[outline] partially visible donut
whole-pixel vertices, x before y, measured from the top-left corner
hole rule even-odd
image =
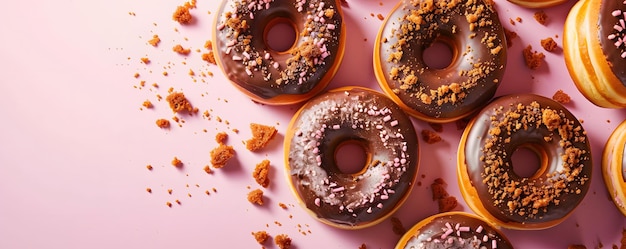
[[[357,229],[374,225],[388,217],[405,201],[414,184],[418,168],[419,151],[417,138],[412,122],[402,109],[382,93],[359,87],[343,87],[325,93],[310,100],[295,114],[290,123],[284,139],[286,173],[293,192],[302,206],[314,217],[326,224],[345,229]],[[341,172],[337,164],[337,158],[352,156],[337,154],[338,148],[347,143],[353,143],[362,147],[366,155],[365,164],[361,170],[353,174]]]
[[[216,14],[216,24],[213,29],[213,49],[217,63],[229,80],[241,91],[255,101],[267,104],[291,104],[304,101],[323,91],[337,71],[343,57],[345,44],[345,26],[342,19],[342,11],[338,0],[299,0],[295,1],[277,0],[224,0]],[[292,26],[296,34],[295,44],[286,51],[274,51],[268,44],[267,32],[277,23],[285,23]]]
[[[503,227],[515,229],[543,229],[555,226],[567,218],[583,199],[589,189],[592,172],[592,164],[590,147],[585,131],[577,119],[564,107],[552,99],[532,94],[500,96],[479,112],[466,128],[461,139],[458,152],[458,177],[460,190],[469,207],[477,214],[490,220]],[[528,167],[533,165],[513,165],[512,155],[519,149],[527,149],[536,154],[539,161],[539,168],[530,176],[520,176],[513,167]]]
[[[602,172],[605,184],[607,188],[609,195],[621,213],[626,217],[626,157],[624,157],[626,146],[626,120],[617,126],[609,138],[605,146],[602,159]]]
[[[434,215],[427,218],[419,222],[404,234],[396,245],[395,249],[432,248],[471,248],[512,249],[513,247],[511,243],[505,235],[489,222],[478,216],[462,212],[448,212]]]
[[[565,60],[569,73],[579,91],[589,100],[597,106],[609,108],[626,108],[626,4],[621,0],[588,0],[577,2],[570,11],[565,22],[563,37],[563,47]]]
[[[493,1],[487,0],[424,0],[408,1],[402,0],[392,11],[386,19],[378,34],[375,44],[374,55],[375,74],[381,87],[386,94],[413,116],[426,121],[441,123],[454,121],[467,116],[487,103],[494,95],[504,74],[507,58],[505,35],[497,14]],[[431,68],[425,62],[424,51],[435,43],[442,43],[449,47],[452,53],[452,62],[446,67],[441,69]]]
[[[566,2],[569,0],[508,0],[508,1],[521,6],[528,8],[545,8],[555,6]]]

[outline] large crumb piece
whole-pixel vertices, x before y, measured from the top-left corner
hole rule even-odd
[[[265,243],[268,238],[269,238],[269,234],[265,231],[258,231],[256,232],[252,232],[252,234],[257,242],[260,244],[261,244]]]
[[[189,10],[189,6],[178,6],[174,13],[173,14],[172,19],[180,23],[181,24],[190,24],[192,21],[192,15],[191,15]]]
[[[235,152],[232,146],[227,145],[223,144],[220,144],[219,146],[215,148],[210,152],[211,162],[214,168],[221,168],[225,166],[231,158],[233,158],[235,154]]]
[[[281,249],[289,249],[291,246],[292,241],[290,237],[288,235],[284,234],[280,234],[276,236],[274,240],[276,245]]]
[[[555,51],[556,50],[558,46],[554,39],[550,37],[543,39],[540,41],[541,45],[546,51],[551,52]]]
[[[250,203],[256,204],[261,206],[264,204],[263,197],[263,191],[259,189],[255,189],[248,193],[248,194],[247,198]]]
[[[456,198],[452,196],[450,196],[445,188],[447,185],[443,179],[438,178],[431,184],[432,196],[433,200],[436,200],[438,204],[438,209],[439,213],[447,212],[451,211],[458,206],[458,202]]]
[[[558,90],[553,96],[552,99],[562,104],[566,104],[570,102],[571,102],[571,97],[566,93],[562,90]]]
[[[513,39],[517,38],[518,36],[518,34],[516,32],[508,30],[509,29],[504,29],[505,33],[505,34],[507,45],[508,48],[512,47],[513,43]]]
[[[264,148],[275,135],[277,132],[276,128],[272,126],[268,126],[254,123],[250,124],[250,128],[252,132],[252,138],[246,141],[246,148],[251,151],[256,151]]]
[[[257,164],[252,174],[256,182],[263,187],[266,188],[269,186],[270,182],[269,176],[270,166],[270,161],[266,159],[261,162],[261,163]]]
[[[176,113],[184,111],[190,112],[190,113],[194,111],[194,109],[190,103],[186,98],[183,93],[179,92],[173,92],[167,96],[166,99],[169,104],[170,108]]]
[[[188,55],[191,51],[192,50],[188,48],[184,48],[182,45],[178,44],[171,49],[175,52],[182,55]]]
[[[211,64],[216,64],[215,56],[213,51],[208,51],[210,52],[204,53],[202,55],[202,60],[203,60]]]
[[[441,141],[442,139],[438,134],[433,131],[429,130],[422,130],[421,133],[422,137],[425,142],[429,144],[433,144]]]
[[[535,69],[542,65],[545,56],[543,53],[535,51],[533,53],[532,49],[532,45],[528,45],[523,51],[523,56],[526,64],[528,68],[533,69]]]
[[[547,22],[548,17],[546,13],[543,11],[539,11],[535,13],[534,14],[534,19],[539,23],[543,25],[545,25]]]
[[[170,123],[169,120],[165,119],[159,119],[157,120],[156,121],[156,125],[160,128],[168,128],[170,127]]]
[[[391,219],[392,227],[392,231],[397,235],[402,235],[406,233],[406,229],[405,228],[401,222],[397,217],[392,217]]]

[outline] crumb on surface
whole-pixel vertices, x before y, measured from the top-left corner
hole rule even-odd
[[[211,174],[212,172],[211,167],[210,169],[209,165],[205,165],[203,169],[207,174]]]
[[[555,51],[558,46],[557,44],[552,37],[548,37],[548,38],[543,39],[540,41],[541,45],[546,51],[551,52]]]
[[[450,196],[445,188],[448,184],[442,179],[437,177],[431,185],[432,196],[433,200],[437,201],[438,205],[438,209],[439,213],[451,211],[458,206],[458,201],[454,196]]]
[[[191,113],[195,110],[194,109],[191,104],[186,98],[184,94],[181,92],[171,92],[166,98],[167,102],[168,102],[171,109],[176,113],[186,111],[190,113]]]
[[[257,242],[260,244],[262,244],[266,242],[269,237],[269,234],[265,231],[259,231],[255,232],[252,232],[252,234]]]
[[[552,99],[562,104],[566,104],[570,102],[571,102],[571,97],[566,93],[562,90],[559,90],[555,92],[555,93],[552,97]]]
[[[523,56],[527,67],[531,69],[535,69],[541,66],[545,57],[543,53],[535,51],[532,51],[532,47],[533,46],[529,45],[523,50]]]
[[[421,133],[422,137],[425,142],[429,144],[433,144],[441,141],[442,139],[436,132],[429,130],[422,130]]]
[[[158,45],[160,42],[161,41],[158,35],[155,34],[154,36],[153,34],[153,38],[148,41],[149,44],[155,47],[158,46]]]
[[[516,32],[512,31],[511,31],[505,28],[504,30],[508,48],[512,47],[513,43],[512,40],[518,37],[518,35]]]
[[[182,55],[188,55],[191,51],[192,50],[188,48],[184,48],[182,45],[178,44],[171,49],[175,52]]]
[[[391,217],[390,222],[391,220],[392,227],[392,231],[397,235],[402,235],[406,233],[406,229],[405,228],[399,219],[400,218],[395,217]]]
[[[278,234],[274,239],[276,245],[281,249],[288,249],[291,247],[292,241],[291,239],[288,235],[284,234]]]
[[[278,203],[279,207],[281,207],[283,209],[287,209],[287,205],[281,202]]]
[[[250,191],[247,196],[248,201],[251,203],[256,204],[261,206],[264,204],[263,197],[263,191],[259,189],[255,189],[255,190]]]
[[[383,19],[384,21],[384,16],[383,15],[379,13],[378,15],[377,13],[377,18],[382,21]]]
[[[216,61],[215,56],[213,51],[210,51],[206,53],[201,54],[203,60],[211,64],[212,64],[216,65]]]
[[[178,6],[174,13],[173,14],[172,18],[173,20],[178,22],[181,24],[189,24],[191,23],[193,18],[189,11],[190,7],[186,5],[184,6]]]
[[[439,133],[443,132],[443,125],[439,123],[436,123],[428,122],[428,125],[435,131]]]
[[[220,144],[219,146],[210,151],[211,164],[212,164],[214,168],[221,168],[225,166],[231,158],[233,158],[235,154],[235,152],[232,146],[227,145],[223,144]]]
[[[228,138],[228,134],[224,132],[218,132],[215,137],[215,141],[219,144],[225,144]]]
[[[256,151],[264,148],[275,135],[277,132],[276,128],[272,126],[268,126],[254,123],[250,123],[250,128],[252,132],[252,138],[246,141],[246,148],[251,151]]]
[[[176,156],[172,159],[171,164],[172,165],[176,167],[182,167],[183,165],[182,161],[178,158]]]
[[[165,119],[157,119],[156,121],[156,125],[160,128],[168,128],[170,127],[170,123],[169,120]]]
[[[152,193],[152,189],[150,188],[146,188],[146,190],[148,193]]]
[[[144,105],[144,107],[149,109],[153,107],[153,105],[149,100],[145,100],[142,104],[143,107]]]
[[[542,10],[541,11],[535,12],[534,15],[534,19],[539,23],[543,25],[545,25],[547,22],[548,17],[546,13]]]
[[[252,174],[252,175],[257,183],[263,187],[266,188],[269,186],[270,182],[269,176],[270,166],[270,161],[266,159],[261,162],[261,163],[257,164]]]
[[[146,168],[151,171],[152,169],[153,171],[153,166],[151,165],[147,165]]]

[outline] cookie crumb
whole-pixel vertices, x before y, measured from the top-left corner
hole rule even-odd
[[[278,205],[280,207],[283,209],[287,209],[288,208],[287,205],[281,202],[279,202]]]
[[[401,222],[397,217],[391,217],[390,222],[391,220],[392,226],[392,231],[397,235],[402,235],[406,233],[406,229],[405,228]]]
[[[169,104],[169,105],[173,112],[177,113],[185,111],[191,113],[195,110],[194,109],[191,104],[186,98],[184,94],[181,92],[171,92],[166,98],[166,99]]]
[[[541,44],[541,45],[546,51],[551,52],[555,51],[556,50],[558,46],[556,42],[555,42],[553,38],[549,37],[545,39],[540,40]]]
[[[545,56],[543,53],[535,51],[533,53],[532,49],[532,45],[528,45],[523,51],[523,56],[527,67],[534,70],[535,69],[542,65]]]
[[[202,169],[208,174],[211,174],[212,172],[211,167],[210,169],[209,165],[204,165],[206,166]]]
[[[377,13],[377,18],[382,21],[383,19],[384,21],[384,16],[383,15],[379,13],[378,15]]]
[[[172,203],[170,202],[166,202],[166,205],[171,208],[172,207]]]
[[[263,187],[266,188],[270,185],[270,180],[268,176],[269,175],[270,167],[270,161],[266,159],[261,162],[261,163],[257,164],[252,174],[252,175],[257,183]]]
[[[211,163],[214,168],[221,168],[225,166],[227,166],[226,165],[230,159],[234,157],[235,152],[232,146],[227,145],[223,144],[220,144],[219,146],[210,151]]]
[[[505,28],[504,30],[508,48],[512,47],[513,43],[512,40],[518,37],[518,35],[516,32],[512,31],[511,31]]]
[[[542,25],[545,25],[547,22],[548,17],[546,13],[543,11],[539,11],[534,13],[534,19],[539,23]]]
[[[261,206],[264,204],[263,197],[263,191],[259,189],[255,189],[248,193],[248,194],[247,198],[250,203],[256,204]]]
[[[154,47],[157,47],[161,40],[160,40],[159,36],[155,34],[155,35],[152,36],[154,37],[147,42]]]
[[[152,193],[152,189],[150,188],[146,188],[146,190],[148,193]]]
[[[171,166],[172,165],[176,167],[182,167],[183,165],[182,161],[179,158],[175,157],[174,157],[171,162]]]
[[[211,64],[216,65],[216,61],[215,56],[213,51],[208,51],[210,52],[204,53],[202,55],[202,60],[203,60]]]
[[[435,131],[439,133],[443,132],[443,125],[439,123],[436,123],[428,122],[428,125]]]
[[[147,165],[146,168],[151,171],[153,170],[153,166],[151,165]]]
[[[191,23],[193,18],[189,10],[189,6],[178,6],[174,13],[173,14],[172,18],[173,20],[178,22],[183,25]]]
[[[215,141],[219,144],[225,144],[226,141],[228,137],[228,134],[224,132],[221,132],[217,133],[215,137]]]
[[[276,245],[281,249],[288,249],[291,247],[292,241],[291,239],[288,235],[284,234],[278,234],[274,239]]]
[[[442,179],[437,177],[431,185],[432,196],[433,200],[436,200],[438,204],[438,209],[439,213],[451,211],[458,206],[458,202],[455,197],[449,195],[446,189],[447,183]]]
[[[142,104],[142,106],[144,106],[146,108],[150,109],[154,106],[153,105],[149,100],[145,100]]]
[[[433,131],[429,130],[422,130],[421,133],[422,137],[425,142],[429,144],[433,144],[441,141],[442,139],[438,134]]]
[[[556,91],[552,98],[554,100],[562,104],[566,104],[571,102],[571,99],[569,95],[561,90],[557,90],[559,91]]]
[[[254,123],[250,123],[250,128],[252,132],[252,138],[246,141],[246,148],[251,151],[256,151],[264,148],[275,135],[277,132],[276,128],[272,126],[268,126]]]
[[[182,45],[178,44],[171,49],[175,52],[182,55],[188,55],[191,51],[191,49],[187,48],[183,48]]]
[[[260,244],[264,244],[269,237],[269,234],[265,231],[258,231],[256,232],[252,232],[252,234],[257,242]]]

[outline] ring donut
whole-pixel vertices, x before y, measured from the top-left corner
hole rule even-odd
[[[396,245],[395,249],[430,248],[471,248],[512,249],[513,247],[508,238],[489,222],[478,216],[462,212],[449,212],[445,213],[440,213],[429,217],[421,221],[415,225],[404,234]]]
[[[324,90],[337,71],[343,57],[346,37],[340,4],[335,0],[288,1],[284,0],[224,0],[218,10],[214,27],[212,44],[217,64],[233,85],[256,102],[277,105],[298,103],[310,98]],[[296,34],[294,44],[285,51],[275,51],[268,43],[268,33],[270,29],[280,23],[291,25]]]
[[[507,60],[506,41],[503,29],[492,1],[475,0],[422,0],[410,1],[402,0],[392,11],[386,19],[378,34],[375,44],[374,55],[375,74],[381,87],[385,93],[414,117],[430,122],[442,123],[454,121],[465,117],[486,104],[494,95],[504,74]],[[424,51],[435,43],[443,43],[452,51],[451,63],[443,69],[432,68],[425,62]]]
[[[297,199],[308,212],[322,222],[337,227],[347,229],[356,229],[363,228],[376,224],[391,215],[406,199],[416,179],[419,155],[417,137],[411,120],[395,103],[383,94],[365,88],[355,87],[343,87],[325,93],[312,99],[299,109],[292,119],[285,136],[285,163],[288,180]],[[337,158],[348,156],[336,153],[345,143],[353,143],[361,146],[366,155],[365,166],[357,173],[343,173],[338,167]]]
[[[577,119],[564,107],[552,99],[532,94],[500,96],[480,111],[465,129],[460,142],[458,153],[458,177],[460,190],[469,207],[477,214],[490,220],[503,227],[514,229],[545,229],[558,224],[568,217],[583,199],[589,188],[592,172],[592,164],[590,148],[585,131]],[[512,155],[519,149],[527,149],[536,154],[539,161],[539,168],[530,177],[516,174],[515,167],[525,167],[513,164]]]
[[[602,159],[602,170],[603,178],[611,199],[612,199],[619,211],[626,216],[626,157],[623,156],[626,148],[626,120],[617,126],[609,138],[605,146]]]

